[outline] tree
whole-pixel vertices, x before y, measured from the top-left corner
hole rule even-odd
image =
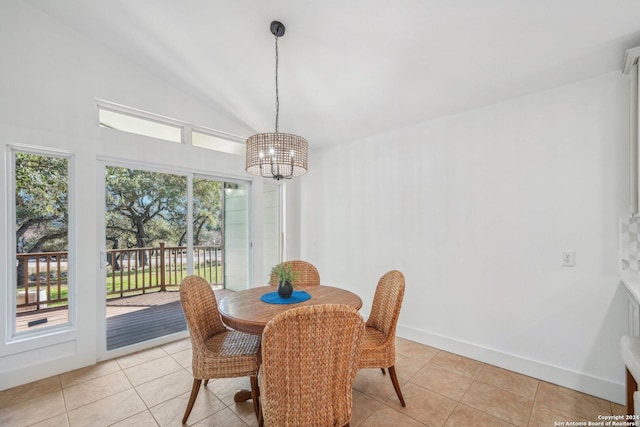
[[[205,244],[208,240],[213,240],[213,234],[221,232],[222,215],[221,196],[221,182],[196,177],[193,181],[193,246]]]
[[[159,241],[167,241],[171,244],[177,244],[183,231],[177,226],[186,215],[186,178],[182,176],[116,167],[107,167],[106,188],[106,216],[107,240],[119,239],[120,247],[134,247],[141,248],[150,246]],[[147,259],[139,259],[139,262],[145,263]]]
[[[16,235],[17,253],[50,252],[67,250],[68,242],[68,159],[59,157],[24,153],[15,153],[15,172],[16,192],[15,196],[16,218]],[[25,257],[20,257],[18,262],[17,279],[18,286],[24,283],[24,269]]]

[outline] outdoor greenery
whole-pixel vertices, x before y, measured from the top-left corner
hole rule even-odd
[[[107,167],[106,186],[106,237],[112,249],[153,247],[164,241],[169,246],[182,246],[186,244],[187,226],[187,182],[184,176],[115,167]],[[193,181],[193,236],[194,245],[213,244],[217,233],[221,232],[221,182],[196,178]],[[119,268],[118,260],[111,260],[115,269]],[[146,264],[145,258],[138,261]]]
[[[68,285],[64,285],[60,287],[60,294],[58,294],[58,291],[57,286],[51,288],[50,299],[52,300],[63,299],[67,299],[68,297]],[[68,304],[65,300],[62,302],[52,303],[48,303],[48,307],[60,306],[64,306]]]
[[[15,153],[15,168],[16,190],[15,196],[16,216],[16,237],[17,253],[29,253],[51,251],[66,251],[68,243],[68,160],[65,158],[24,153]],[[17,268],[17,285],[22,288],[25,280],[25,258],[19,257]]]
[[[186,244],[187,228],[187,182],[184,176],[117,167],[106,167],[106,236],[110,249],[156,247],[161,241],[170,246],[182,246]],[[16,194],[16,240],[18,253],[66,251],[68,244],[68,164],[67,158],[26,153],[15,153]],[[221,231],[222,213],[221,182],[196,177],[193,181],[193,225],[194,245],[212,244]]]
[[[167,247],[185,246],[187,237],[187,180],[184,176],[118,167],[107,167],[105,179],[106,187],[106,237],[108,249],[157,248],[163,241]],[[69,189],[68,158],[62,157],[16,152],[15,157],[16,250],[18,254],[49,252],[66,252],[68,248],[68,217]],[[193,246],[212,246],[220,243],[222,228],[222,182],[195,177],[193,181]],[[116,272],[115,276],[108,274],[106,279],[108,292],[127,288],[130,281],[142,284],[142,271],[126,271],[121,282],[119,273],[121,267],[120,252],[114,257],[108,256],[109,269]],[[23,287],[27,280],[34,281],[38,273],[42,284],[47,281],[42,271],[36,273],[27,256],[19,256],[17,268],[17,287]],[[150,251],[139,251],[135,266],[146,265],[145,283],[157,284],[155,269],[148,258]],[[166,277],[183,277],[186,273],[186,266],[179,265],[177,272],[167,270]],[[222,267],[216,264],[212,279],[223,280]],[[57,289],[51,287],[51,299],[57,299]],[[54,258],[55,254],[41,261],[41,267]],[[66,298],[66,275],[61,297]],[[218,261],[211,259],[204,262],[209,265]],[[66,274],[66,259],[61,274]],[[59,273],[51,271],[49,279]],[[50,263],[54,270],[56,263]]]
[[[155,268],[142,273],[141,271],[128,274],[123,274],[122,279],[117,271],[115,275],[115,281],[113,274],[107,274],[106,283],[107,298],[114,298],[119,297],[121,292],[127,295],[136,294],[140,293],[140,289],[144,283],[146,288],[160,285],[159,277],[161,277]],[[60,285],[60,293],[58,293],[58,288],[57,283],[53,282],[50,288],[50,300],[64,299],[68,298],[68,285],[65,283]],[[181,269],[166,272],[167,276],[183,278],[187,273],[186,266]],[[222,266],[218,265],[211,273],[211,280],[214,282],[216,277],[222,281]],[[67,305],[66,301],[47,304],[47,307],[62,306]],[[203,270],[196,270],[194,274],[203,276],[209,280],[208,267],[206,277]],[[40,289],[46,289],[46,279],[42,276]],[[35,286],[31,285],[29,290],[35,290]],[[136,289],[136,275],[137,279],[138,289]]]
[[[116,167],[107,167],[106,188],[107,224],[107,240],[114,242],[114,249],[120,248],[147,247],[153,246],[164,240],[169,245],[181,246],[186,244],[187,203],[186,178],[182,176]],[[221,231],[221,203],[220,182],[195,178],[193,182],[194,206],[194,245],[212,242],[212,231]]]
[[[111,293],[116,294],[110,297],[119,296],[119,292],[128,292],[136,289],[136,281],[137,279],[138,288],[142,288],[143,282],[146,287],[160,286],[160,273],[154,268],[143,273],[140,271],[122,275],[122,279],[118,272],[115,272],[115,279],[113,274],[107,274],[106,283],[107,294]],[[177,276],[180,280],[187,275],[186,265],[176,271],[166,271],[167,278]],[[211,273],[212,281],[217,277],[221,281],[223,277],[222,274],[222,266],[218,265]],[[200,273],[197,269],[193,274],[200,275],[208,279],[208,269],[206,277],[201,269]],[[179,284],[174,282],[173,287]],[[167,281],[170,283],[172,282],[169,278]]]
[[[23,153],[16,153],[15,165],[16,171],[16,237],[18,253],[25,253],[67,250],[68,209],[68,162],[66,158],[54,157]]]

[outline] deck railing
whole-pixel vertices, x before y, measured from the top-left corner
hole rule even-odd
[[[67,287],[68,283],[67,252],[46,252],[42,253],[17,254],[18,282],[16,300],[18,311],[39,310],[52,305],[67,305]]]
[[[107,273],[106,282],[107,298],[115,298],[146,293],[150,291],[162,291],[177,289],[187,270],[187,248],[183,246],[168,247],[161,243],[159,247],[147,248],[115,249],[107,250]],[[67,252],[17,253],[17,264],[19,269],[17,291],[17,308],[19,312],[48,309],[55,307],[65,307],[67,303],[68,272],[67,265]],[[219,246],[196,246],[193,250],[194,274],[203,277],[212,284],[223,285],[223,248]]]

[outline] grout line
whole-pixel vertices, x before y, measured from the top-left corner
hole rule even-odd
[[[538,393],[540,386],[540,380],[537,380],[536,389],[533,398],[533,402],[531,408],[527,425],[530,425],[533,414],[534,408],[536,406],[537,396],[538,398]]]
[[[151,411],[151,409],[140,395],[137,387],[145,384],[147,382],[134,386],[122,366],[118,363],[118,359],[111,359],[116,363],[114,367],[118,368],[111,372],[73,384],[67,387],[63,387],[63,383],[62,376],[66,373],[55,375],[55,380],[57,384],[55,392],[62,392],[63,405],[66,422],[70,423],[69,410],[65,396],[65,389],[104,377],[108,375],[120,373],[124,375],[134,392],[141,401],[146,409],[132,415],[128,418],[141,414],[146,410],[157,425],[158,421]],[[472,380],[469,386],[457,401],[434,390],[422,386],[411,381],[416,375],[419,372],[427,367],[448,371],[448,369],[440,367],[435,367],[430,364],[442,350],[439,350],[430,358],[407,379],[402,384],[405,386],[410,383],[416,386],[442,396],[448,399],[455,401],[455,405],[444,421],[445,425],[450,420],[455,411],[465,404],[462,401],[467,394],[469,390],[474,383],[483,384],[485,383],[478,379],[482,370],[489,366],[493,366],[484,363]],[[367,420],[371,420],[372,415],[381,409],[388,408],[392,409],[398,413],[417,421],[423,423],[409,415],[401,409],[397,409],[393,399],[397,399],[395,393],[392,394],[383,401],[377,399],[361,390],[353,389],[374,402],[379,405],[367,413],[363,414],[364,418],[356,425],[366,425]],[[554,406],[548,405],[538,402],[538,399],[541,398],[541,386],[543,381],[529,376],[537,381],[527,422],[527,425],[530,425],[534,411],[535,404],[544,405],[555,410],[566,412],[564,409],[556,408]],[[206,390],[222,403],[222,409],[229,409],[239,419],[244,423],[246,422],[234,409],[233,403],[227,404],[215,393],[207,387]],[[160,349],[166,354],[160,357],[169,356],[173,360],[180,365],[180,369],[166,374],[158,378],[161,378],[183,370],[192,378],[191,366],[185,367],[181,365],[173,358],[173,354],[179,353],[170,353],[163,348]],[[612,414],[614,409],[614,402],[606,401]],[[8,406],[6,408],[13,406],[19,405],[32,399],[18,402]],[[485,384],[496,389],[512,393],[499,387],[493,386],[491,384]],[[480,411],[493,417],[499,418],[494,415],[479,409],[475,408],[473,409]],[[582,414],[577,417],[588,419],[586,415]],[[172,399],[167,400],[156,404],[154,406],[162,404]],[[107,398],[113,395],[113,393],[98,400]],[[153,359],[141,363],[151,362],[158,359]],[[190,347],[186,347],[178,352],[186,350]],[[57,417],[63,413],[50,417],[50,418]],[[137,364],[127,368],[128,369],[141,364]],[[95,366],[108,361],[105,361],[92,366]],[[72,409],[71,411],[81,408],[80,407]],[[36,395],[33,399],[40,397]],[[512,394],[523,397],[515,393]],[[87,403],[88,405],[96,401]],[[87,371],[91,374],[91,370]],[[200,393],[204,392],[201,389]],[[142,352],[147,350],[142,350]]]
[[[443,426],[445,426],[456,410],[461,404],[461,402],[459,401],[457,401],[454,407],[450,413],[448,415],[444,421],[442,425]]]

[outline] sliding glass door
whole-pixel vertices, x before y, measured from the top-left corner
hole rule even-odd
[[[187,328],[179,299],[179,286],[185,275],[194,274],[203,277],[216,289],[227,288],[233,290],[246,289],[248,283],[249,255],[249,184],[226,182],[220,179],[189,173],[172,173],[165,171],[148,170],[122,165],[105,165],[105,249],[103,255],[103,267],[105,271],[106,305],[106,351],[111,351],[169,335],[185,332]]]
[[[180,307],[179,294],[175,291],[187,270],[186,244],[187,228],[187,176],[116,166],[107,166],[105,182],[105,209],[106,260],[106,347],[108,351],[186,330],[186,324]]]

